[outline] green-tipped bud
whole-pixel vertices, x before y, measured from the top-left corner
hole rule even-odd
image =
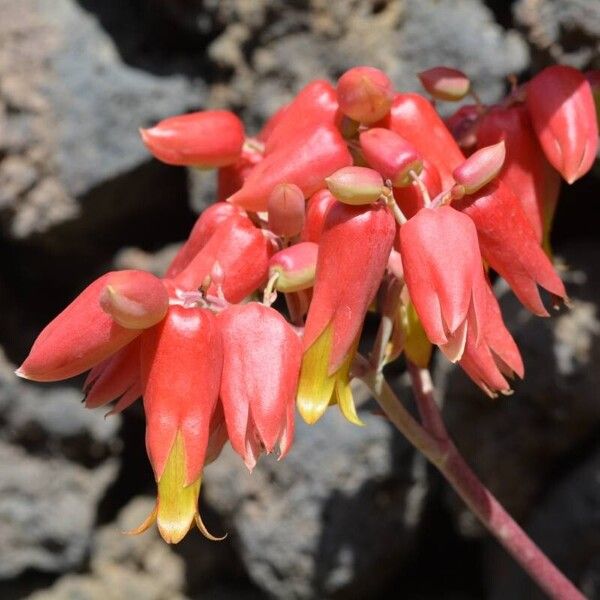
[[[337,200],[346,204],[355,205],[369,204],[378,200],[384,190],[384,182],[381,174],[374,170],[366,167],[353,166],[341,168],[325,180],[330,191],[334,195]]]
[[[438,66],[417,74],[423,86],[430,95],[439,100],[454,101],[462,100],[470,91],[470,80],[462,71],[455,69],[442,66]]]
[[[464,194],[473,194],[483,187],[495,178],[502,168],[505,160],[506,152],[504,139],[496,144],[482,148],[474,153],[462,164],[453,171],[453,176],[457,184],[464,188]]]
[[[303,242],[284,249],[273,255],[270,261],[269,268],[269,278],[278,275],[273,288],[280,292],[287,293],[296,292],[312,287],[314,283],[315,274],[318,251],[318,244],[311,242]]]
[[[280,183],[274,187],[268,199],[268,220],[270,230],[277,235],[284,237],[292,237],[299,234],[303,227],[305,219],[305,200],[303,192],[297,185],[288,183]]]

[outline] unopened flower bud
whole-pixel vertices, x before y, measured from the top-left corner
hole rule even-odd
[[[382,128],[373,128],[360,134],[360,143],[365,158],[369,165],[382,175],[384,179],[391,180],[394,187],[403,187],[408,185],[412,182],[410,171],[418,175],[423,170],[423,159],[416,149],[408,142],[395,132]]]
[[[340,169],[326,179],[327,186],[336,199],[346,204],[355,205],[359,205],[372,203],[378,200],[384,189],[384,184],[382,176],[376,171],[370,168],[353,166]]]
[[[362,66],[353,68],[345,72],[338,81],[337,88],[337,95],[339,106],[342,112],[353,120],[363,123],[373,123],[383,118],[389,112],[393,98],[393,85],[389,78],[381,70],[371,67]]]
[[[286,293],[296,292],[313,287],[318,251],[318,244],[311,242],[302,242],[284,249],[278,252],[271,257],[269,265],[269,278],[277,273],[278,277],[275,283],[274,288],[278,291]]]
[[[110,274],[105,286],[100,294],[99,301],[101,308],[115,320],[121,326],[130,329],[146,329],[161,321],[165,317],[169,304],[168,293],[160,279],[149,273],[142,271],[118,271]]]
[[[453,171],[453,176],[457,184],[464,187],[464,194],[473,194],[482,188],[496,177],[502,168],[505,160],[506,152],[504,140],[502,140],[496,144],[482,148],[474,153],[461,165]]]
[[[140,130],[143,142],[151,153],[158,159],[168,164],[209,168],[221,167],[235,163],[241,155],[245,135],[243,125],[239,118],[229,111],[217,110],[213,111],[204,111],[171,117],[165,119],[152,128]]]
[[[268,220],[270,230],[275,234],[284,237],[292,237],[300,233],[304,224],[305,218],[305,200],[303,192],[297,185],[289,183],[282,183],[275,186],[268,199]]]
[[[423,86],[430,95],[439,100],[454,101],[462,100],[470,91],[470,79],[461,71],[456,69],[440,66],[419,73],[418,76]]]

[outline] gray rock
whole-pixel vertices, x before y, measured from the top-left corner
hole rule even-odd
[[[532,518],[527,523],[527,532],[564,573],[580,588],[587,598],[600,598],[600,452],[598,448],[577,468],[571,471],[545,494]],[[515,599],[540,600],[546,598],[517,566],[503,553],[491,548],[486,563],[491,600]]]
[[[95,188],[149,161],[149,155],[139,139],[138,128],[199,105],[203,95],[202,83],[177,74],[160,76],[124,64],[115,43],[94,17],[73,0],[7,0],[0,9],[0,117],[7,135],[0,136],[0,149],[8,153],[7,159],[0,161],[0,205],[5,228],[12,237],[21,238],[46,230],[78,215],[81,209],[77,201]],[[135,199],[126,198],[122,208]]]
[[[19,381],[3,359],[0,368],[0,505],[0,580],[11,578],[30,568],[50,572],[61,572],[81,566],[88,552],[91,534],[95,522],[97,507],[108,487],[115,479],[118,468],[117,454],[120,448],[116,435],[120,418],[105,421],[100,414],[85,410],[80,403],[81,394],[74,389],[63,386],[46,389]]]
[[[581,69],[600,67],[600,4],[595,0],[518,0],[514,6],[515,21],[526,31],[528,39],[544,62],[557,62],[566,63]]]
[[[412,548],[428,486],[424,464],[383,418],[363,414],[366,426],[360,429],[345,422],[336,409],[331,409],[314,428],[298,422],[296,439],[289,455],[278,464],[272,457],[262,458],[252,475],[248,474],[239,457],[228,448],[205,472],[205,491],[207,501],[228,523],[234,543],[253,582],[275,598],[322,598],[333,597],[356,598],[384,587],[399,570]]]
[[[456,367],[451,366],[442,358],[438,359],[435,379],[445,401],[445,417],[451,432],[463,454],[513,516],[520,520],[526,518],[542,490],[552,476],[558,462],[591,436],[600,423],[600,372],[595,366],[600,364],[600,246],[591,242],[566,247],[560,252],[570,269],[563,274],[573,307],[544,320],[528,313],[508,291],[502,295],[501,303],[506,322],[522,352],[526,373],[523,382],[515,382],[514,395],[491,401]],[[467,526],[472,522],[463,511],[463,525]]]

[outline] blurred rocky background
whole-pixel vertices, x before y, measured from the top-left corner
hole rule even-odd
[[[455,65],[470,74],[483,98],[490,101],[503,93],[507,74],[527,75],[556,60],[584,68],[600,68],[600,2],[596,0],[99,0],[0,0],[0,507],[0,598],[50,600],[329,598],[530,599],[537,593],[496,544],[489,540],[440,479],[380,417],[365,410],[365,429],[349,427],[332,411],[316,429],[299,425],[295,449],[281,465],[264,458],[252,478],[229,451],[206,471],[202,508],[210,530],[230,533],[225,542],[211,543],[193,533],[175,549],[161,542],[154,531],[132,538],[120,533],[139,524],[151,509],[154,490],[143,442],[143,417],[138,406],[109,419],[80,407],[79,381],[43,387],[16,380],[12,373],[42,326],[94,277],[111,268],[140,267],[160,272],[214,191],[212,179],[150,161],[136,131],[168,115],[206,107],[229,107],[241,113],[251,131],[312,77],[335,78],[355,63],[383,67],[401,89],[419,89],[414,72],[439,64]],[[458,371],[439,361],[435,369],[451,431],[470,462],[507,507],[590,598],[600,598],[600,225],[597,206],[600,180],[592,176],[563,191],[554,240],[556,253],[570,269],[565,274],[574,308],[547,320],[533,319],[505,292],[502,299],[509,324],[523,350],[528,374],[512,396],[491,403]]]

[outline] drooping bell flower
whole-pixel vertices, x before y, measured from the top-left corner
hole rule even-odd
[[[198,218],[191,231],[187,239],[171,262],[165,274],[165,278],[172,278],[178,275],[194,258],[208,242],[218,227],[232,217],[236,215],[243,215],[243,211],[237,207],[225,202],[217,202],[204,210]]]
[[[278,145],[271,153],[266,153],[264,159],[250,172],[241,189],[230,197],[228,201],[249,211],[267,211],[269,195],[278,183],[289,183],[297,185],[306,198],[325,186],[325,178],[341,168],[352,164],[352,158],[347,148],[345,141],[334,126],[322,125],[306,130],[291,143]]]
[[[265,144],[270,137],[272,133],[282,120],[291,103],[287,103],[278,108],[267,120],[256,136],[256,139],[262,143]],[[302,94],[302,90],[296,97],[296,99]]]
[[[470,91],[470,79],[461,71],[456,69],[443,66],[438,66],[419,73],[417,75],[426,91],[435,99],[450,101],[458,101],[465,97]]]
[[[368,167],[352,166],[339,169],[326,178],[326,183],[329,190],[336,199],[346,204],[355,205],[369,204],[377,201],[381,196],[384,191],[384,182],[380,173]]]
[[[506,146],[506,158],[500,177],[512,190],[520,202],[539,242],[548,236],[560,189],[560,175],[548,162],[534,133],[527,110],[523,105],[506,108],[499,106],[491,108],[481,119],[477,132],[477,138],[479,146],[487,146],[504,139]]]
[[[478,243],[477,232],[470,218],[449,206],[437,208],[424,208],[400,228],[400,249],[406,282],[411,301],[430,341],[438,346],[452,362],[459,360],[464,350],[468,330],[472,328],[477,336],[481,325],[482,314],[481,291],[484,281],[483,265]]]
[[[340,110],[346,115],[355,121],[367,124],[373,123],[385,117],[389,112],[393,97],[393,85],[387,75],[378,69],[366,66],[359,66],[347,70],[338,80],[336,91]]]
[[[488,282],[486,282],[483,297],[484,301],[483,318],[478,338],[473,331],[468,331],[464,352],[459,363],[472,380],[491,397],[496,397],[498,392],[505,394],[511,393],[510,385],[506,378],[513,379],[516,375],[522,379],[524,375],[524,368],[522,359],[516,343],[508,331],[503,321],[499,305]]]
[[[450,188],[454,182],[451,172],[464,161],[465,157],[444,122],[430,102],[424,97],[415,93],[404,93],[395,95],[389,117],[377,126],[386,127],[397,133],[415,147],[422,157],[432,162],[439,171],[444,189]]]
[[[269,262],[269,276],[270,278],[277,274],[277,279],[274,285],[274,289],[286,293],[296,292],[307,289],[313,286],[316,270],[316,266],[318,254],[318,244],[311,242],[301,242],[292,246],[283,249],[272,256]]]
[[[377,291],[386,266],[395,235],[395,220],[382,203],[354,207],[337,202],[328,210],[320,240],[313,296],[306,321],[303,342],[303,358],[297,400],[298,409],[305,421],[312,425],[322,416],[332,400],[337,402],[345,417],[352,422],[359,424],[348,380],[349,372],[367,311]]]
[[[537,316],[549,316],[538,291],[538,285],[542,287],[558,298],[567,299],[566,291],[550,260],[541,247],[520,203],[510,188],[500,180],[496,179],[476,193],[453,202],[454,207],[468,215],[476,225],[482,256],[491,267],[505,279],[521,302]]]
[[[198,290],[205,282],[207,277],[213,280],[208,289],[209,294],[218,295],[221,291],[227,302],[238,303],[257,289],[267,277],[270,252],[270,244],[260,230],[256,228],[248,218],[242,215],[235,215],[218,226],[209,241],[188,265],[173,280],[176,286],[184,290]],[[215,275],[217,271],[219,275],[217,282]]]
[[[361,133],[359,137],[362,152],[368,164],[382,175],[385,180],[390,180],[393,187],[404,187],[411,184],[411,171],[419,175],[423,168],[423,159],[414,147],[395,132],[382,128],[373,128]]]
[[[453,172],[453,176],[457,184],[453,190],[460,189],[460,195],[467,194],[473,194],[482,188],[498,175],[503,166],[506,154],[506,150],[504,140],[502,140],[492,145],[482,147],[470,156],[460,165]]]
[[[305,216],[305,198],[303,192],[297,185],[285,183],[281,183],[274,187],[268,199],[268,214],[269,229],[276,235],[288,238],[294,237],[300,233],[304,224]]]
[[[111,410],[111,414],[121,412],[142,395],[140,368],[140,337],[137,337],[126,346],[91,370],[84,384],[85,404],[87,408],[96,408],[105,405],[118,399],[117,405]]]
[[[305,86],[285,108],[281,114],[277,113],[275,122],[267,124],[268,128],[263,132],[261,137],[265,144],[265,154],[270,154],[279,147],[295,145],[301,140],[306,138],[306,133],[321,126],[334,127],[338,106],[334,88],[328,81],[316,80]]]
[[[161,161],[172,165],[193,166],[205,168],[221,167],[235,163],[241,155],[245,135],[243,124],[235,114],[224,110],[213,110],[192,113],[167,118],[151,128],[140,130],[143,142],[151,153]]]
[[[222,202],[226,200],[241,188],[254,167],[264,158],[264,148],[258,148],[255,140],[247,139],[242,150],[241,155],[235,163],[219,168],[217,174],[217,201]]]
[[[294,403],[297,386],[302,350],[300,338],[280,314],[271,308],[255,302],[243,305],[231,306],[221,313],[218,317],[223,338],[224,357],[220,396],[222,402],[229,439],[233,448],[244,460],[247,467],[252,470],[262,451],[270,453],[279,445],[280,459],[288,452],[293,440],[294,426]],[[268,367],[268,376],[264,375]]]
[[[178,543],[195,523],[204,534],[211,538],[202,522],[197,507],[202,471],[207,455],[211,425],[217,404],[223,363],[223,343],[216,316],[205,308],[186,308],[176,305],[170,307],[167,317],[160,324],[144,332],[141,341],[141,367],[143,387],[144,410],[146,415],[146,446],[158,488],[156,508],[134,533],[142,533],[156,521],[161,536],[169,543]]]
[[[325,218],[327,212],[337,201],[328,189],[322,189],[311,196],[307,202],[306,209],[305,223],[300,236],[302,241],[318,243],[319,242]]]
[[[594,101],[590,85],[583,74],[575,68],[563,65],[554,65],[543,70],[528,82],[526,90],[526,104],[536,133],[545,154],[549,161],[561,174],[568,183],[572,183],[587,173],[595,160],[598,147],[598,128]]]
[[[136,291],[136,301],[133,311],[144,310],[144,297],[146,291],[151,300],[148,314],[152,313],[156,319],[154,323],[160,321],[162,311],[156,311],[155,299],[162,283],[159,279],[144,271],[128,270],[107,273],[93,282],[42,331],[34,343],[28,356],[16,373],[22,377],[36,381],[56,381],[76,376],[90,369],[116,352],[130,342],[141,333],[141,329],[124,327],[116,322],[114,318],[103,309],[100,302],[107,286],[117,281],[121,286],[128,277],[131,283],[130,292]],[[146,323],[153,324],[152,319]]]
[[[393,189],[394,197],[403,214],[408,218],[414,216],[419,210],[425,206],[425,199],[420,188],[415,181],[409,185]],[[427,191],[430,199],[434,198],[442,192],[442,183],[441,178],[437,169],[429,160],[423,160],[423,169],[420,174],[419,178]]]

